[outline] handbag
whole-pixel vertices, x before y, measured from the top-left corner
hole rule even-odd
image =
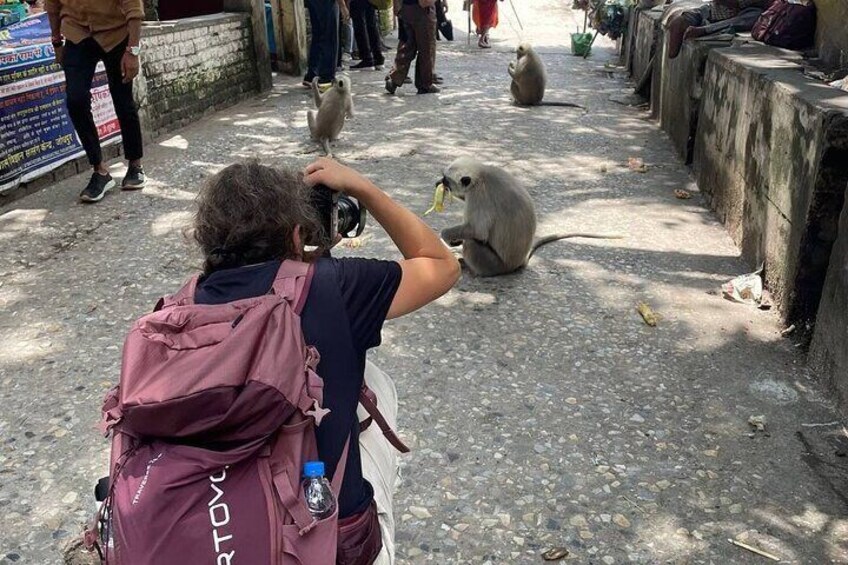
[[[801,49],[811,46],[814,42],[816,26],[816,8],[814,3],[801,0],[776,0],[757,20],[751,31],[752,37],[756,40],[772,46],[790,49]]]
[[[454,34],[452,22],[446,17],[443,0],[437,0],[436,5],[437,29],[438,33],[448,41],[454,41]]]

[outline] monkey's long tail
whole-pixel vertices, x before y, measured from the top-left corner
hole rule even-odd
[[[325,138],[324,138],[320,140],[327,157],[332,158],[333,158],[333,156],[330,145],[329,140]]]
[[[623,239],[625,236],[617,235],[605,235],[581,233],[569,233],[567,234],[556,234],[543,237],[537,240],[533,245],[528,256],[528,260],[532,257],[537,250],[543,246],[553,242],[565,239],[576,238],[601,239]]]
[[[584,106],[574,103],[554,101],[554,102],[543,101],[538,105],[543,106],[566,107],[573,107],[582,109],[586,109]]]

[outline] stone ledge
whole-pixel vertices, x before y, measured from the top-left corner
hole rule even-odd
[[[803,75],[797,53],[759,45],[745,45],[710,51],[707,61],[694,153],[694,168],[698,185],[752,266],[764,263],[766,280],[785,319],[790,322],[815,319],[848,182],[848,94]]]
[[[150,39],[165,34],[181,34],[174,39],[178,41],[186,41],[199,34],[190,32],[213,26],[225,26],[229,24],[236,24],[232,27],[238,28],[242,24],[247,24],[251,20],[247,13],[219,13],[203,16],[158,22],[144,22],[142,29],[142,39]]]

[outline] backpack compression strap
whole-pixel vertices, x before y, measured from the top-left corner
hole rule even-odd
[[[400,439],[379,410],[377,406],[377,399],[376,394],[364,384],[360,392],[359,402],[368,413],[370,417],[360,423],[360,433],[369,427],[372,421],[376,423],[389,443],[401,453],[406,453],[410,452],[409,447]]]
[[[314,273],[314,264],[291,260],[285,260],[281,264],[272,286],[272,292],[289,301],[296,314],[300,315],[305,304],[309,291]]]

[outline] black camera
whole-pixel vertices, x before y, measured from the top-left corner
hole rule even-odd
[[[322,228],[320,233],[314,235],[314,241],[306,241],[307,245],[330,248],[338,234],[345,238],[353,238],[361,235],[366,225],[367,211],[357,200],[347,195],[334,191],[323,185],[317,185],[312,188],[310,198],[313,205],[317,211]]]

